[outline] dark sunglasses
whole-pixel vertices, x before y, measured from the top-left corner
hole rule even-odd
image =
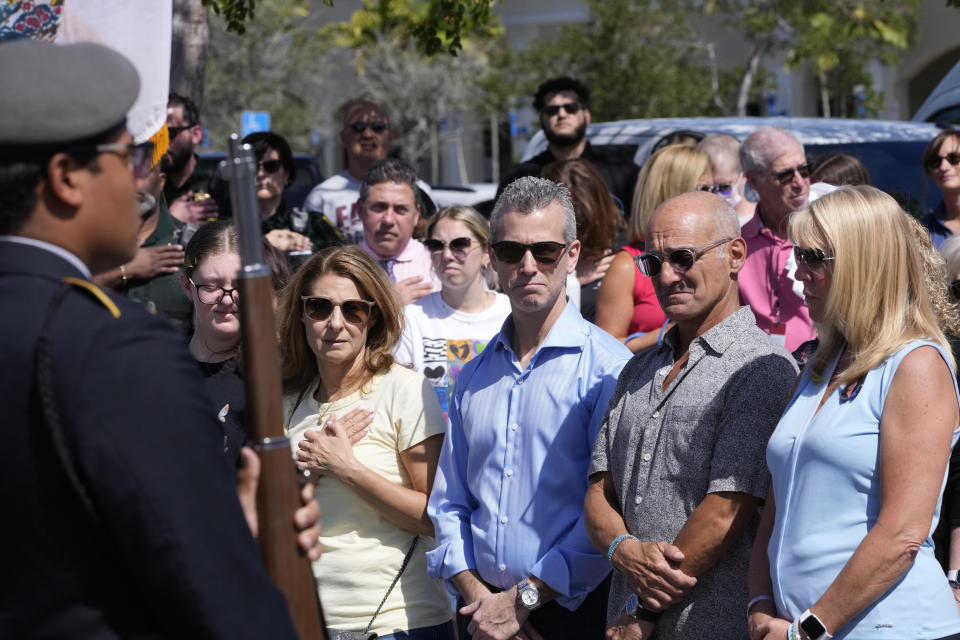
[[[335,307],[340,307],[343,318],[350,323],[360,325],[366,323],[375,305],[374,301],[358,300],[346,300],[336,304],[330,299],[323,297],[301,296],[304,314],[307,318],[318,321],[324,321],[331,317]]]
[[[279,160],[269,160],[267,161],[259,161],[258,163],[259,167],[263,169],[266,174],[272,174],[278,172],[282,167],[282,162]]]
[[[386,130],[387,124],[381,121],[365,122],[358,121],[349,124],[349,128],[358,133],[362,133],[369,127],[374,133],[379,134]]]
[[[538,264],[553,264],[557,262],[567,248],[567,244],[549,241],[526,244],[510,241],[501,241],[491,245],[497,260],[507,264],[516,264],[522,261],[528,249]]]
[[[823,267],[825,262],[835,260],[835,257],[830,257],[826,256],[823,250],[816,248],[802,248],[795,245],[793,249],[795,259],[799,265],[801,263],[812,269],[819,269]]]
[[[554,116],[558,114],[561,108],[568,114],[572,115],[578,113],[581,108],[581,104],[574,102],[555,105],[547,105],[543,107],[543,113],[549,116]]]
[[[960,301],[960,280],[954,280],[949,286],[950,291],[955,300]]]
[[[445,247],[449,247],[452,254],[459,259],[463,259],[469,251],[472,245],[472,239],[469,237],[458,237],[447,243],[437,239],[426,239],[423,243],[430,253],[438,254],[442,254]]]
[[[238,300],[238,290],[225,288],[214,284],[197,284],[188,277],[188,281],[195,287],[199,301],[204,304],[209,305],[218,305],[226,295],[229,295],[235,305]]]
[[[705,185],[697,185],[696,190],[699,191],[708,192],[719,195],[729,195],[732,189],[732,184],[715,184],[709,185],[703,184]]]
[[[939,168],[943,160],[946,160],[950,165],[955,166],[960,165],[960,152],[950,152],[943,156],[938,155],[930,158],[927,167],[929,171]]]
[[[153,142],[148,141],[139,144],[111,143],[85,147],[74,147],[69,150],[78,152],[87,151],[94,151],[98,153],[112,153],[123,159],[133,169],[133,173],[136,178],[145,178],[150,172],[152,162],[154,146]]]
[[[175,138],[185,130],[190,129],[195,125],[171,126],[167,125],[169,138],[171,140]]]
[[[638,266],[643,274],[651,278],[656,277],[661,272],[663,263],[665,258],[675,272],[684,273],[691,268],[699,258],[707,250],[735,239],[729,237],[695,247],[677,249],[672,251],[665,257],[660,254],[650,252],[642,254],[636,258]]]
[[[812,171],[810,163],[806,163],[798,166],[789,168],[776,172],[772,172],[771,174],[778,183],[782,185],[786,185],[792,181],[795,172],[799,174],[801,178],[805,179],[809,177]]]

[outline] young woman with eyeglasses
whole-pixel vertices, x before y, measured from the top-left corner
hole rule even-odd
[[[185,249],[183,270],[179,277],[182,289],[192,304],[194,331],[187,345],[191,354],[198,363],[207,381],[207,389],[214,402],[213,410],[224,428],[224,450],[230,460],[239,462],[240,449],[247,436],[244,422],[245,392],[238,349],[241,341],[237,272],[240,268],[237,231],[230,221],[216,221],[204,225],[197,230]],[[274,292],[280,292],[291,274],[283,255],[265,242],[265,258],[271,270]],[[370,419],[360,413],[346,416],[344,428],[359,439]]]
[[[960,131],[947,130],[938,134],[925,149],[923,157],[923,168],[926,175],[932,178],[944,197],[936,208],[925,216],[922,221],[930,233],[936,247],[940,246],[947,237],[960,232]]]
[[[402,331],[402,309],[398,297],[383,268],[357,245],[326,248],[310,258],[291,278],[280,305],[281,350],[285,424],[299,464],[318,476],[316,497],[323,510],[322,556],[312,566],[328,626],[333,631],[374,631],[382,639],[453,639],[450,604],[441,583],[428,577],[425,552],[433,547],[433,527],[426,510],[446,425],[434,392],[421,374],[396,363],[391,353]],[[354,444],[332,417],[357,408],[373,412],[368,435]],[[390,584],[401,575],[395,589]]]
[[[596,324],[624,342],[629,349],[635,353],[657,344],[666,320],[655,294],[649,277],[642,273],[636,260],[643,254],[646,226],[657,206],[669,198],[714,183],[709,157],[703,152],[689,145],[676,144],[662,148],[652,155],[640,172],[634,193],[631,216],[628,225],[628,242],[617,254],[604,279],[597,296]]]
[[[456,377],[465,364],[484,349],[488,340],[498,332],[511,309],[508,297],[492,290],[495,277],[490,267],[488,254],[489,224],[478,212],[468,206],[456,206],[442,210],[432,217],[427,225],[424,243],[430,252],[434,270],[441,282],[442,289],[404,307],[405,328],[393,355],[399,363],[409,365],[428,379],[436,392],[445,416]]]

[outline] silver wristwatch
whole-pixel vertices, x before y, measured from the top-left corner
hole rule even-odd
[[[525,579],[518,584],[518,591],[517,596],[520,603],[527,609],[532,611],[538,608],[541,604],[540,592],[537,588]]]

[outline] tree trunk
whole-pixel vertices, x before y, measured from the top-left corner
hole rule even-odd
[[[826,118],[831,118],[831,109],[829,95],[829,90],[827,84],[827,78],[825,73],[821,71],[818,75],[820,87],[820,95],[822,110],[822,116]]]
[[[208,39],[209,39],[208,13],[200,0],[173,0],[173,35],[171,59],[170,91],[190,98],[202,112]]]
[[[743,117],[747,115],[746,111],[753,80],[757,72],[762,55],[766,47],[766,43],[758,43],[754,48],[742,75],[738,95],[736,109],[736,116]]]

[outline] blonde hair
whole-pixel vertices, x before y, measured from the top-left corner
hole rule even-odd
[[[943,284],[944,264],[934,251],[924,251],[923,241],[911,219],[891,196],[872,186],[843,186],[791,216],[789,234],[795,245],[820,249],[832,257],[832,283],[825,304],[824,319],[816,325],[820,343],[808,367],[810,378],[816,382],[824,382],[826,366],[846,343],[854,357],[850,365],[835,377],[840,385],[849,384],[875,367],[913,340],[927,340],[942,346],[951,367],[955,365],[943,327],[950,329],[958,325],[957,308],[946,300],[947,289]]]
[[[369,376],[387,371],[394,362],[392,352],[403,330],[402,307],[398,294],[385,272],[363,249],[355,245],[329,247],[312,256],[293,276],[284,290],[279,309],[281,370],[284,393],[300,393],[309,387],[319,374],[315,355],[308,345],[304,324],[301,299],[321,276],[331,274],[351,280],[357,288],[362,299],[374,301],[375,306],[368,321],[367,337],[363,361]]]
[[[432,216],[426,226],[425,235],[428,239],[432,238],[434,228],[440,220],[447,219],[462,222],[479,243],[482,251],[486,252],[490,242],[490,224],[475,208],[465,205],[454,205],[442,209]],[[481,276],[488,289],[496,290],[498,286],[498,279],[496,273],[487,261],[482,270]]]
[[[628,232],[628,241],[633,244],[640,244],[644,241],[646,227],[655,209],[666,200],[679,194],[695,190],[699,178],[710,166],[709,156],[688,144],[677,144],[662,148],[651,156],[640,171],[634,190]]]

